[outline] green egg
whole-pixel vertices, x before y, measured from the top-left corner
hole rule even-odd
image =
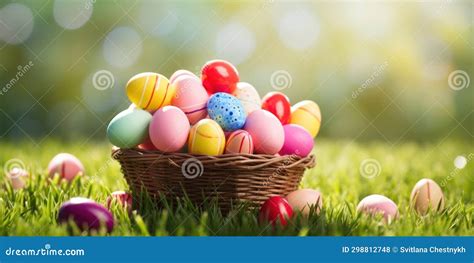
[[[147,137],[149,124],[153,116],[149,112],[142,110],[138,109],[130,110],[128,109],[121,112],[112,119],[107,128],[107,136],[110,142],[114,145],[121,148],[131,148],[136,146],[144,141]]]

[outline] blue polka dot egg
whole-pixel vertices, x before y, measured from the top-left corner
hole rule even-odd
[[[216,93],[210,97],[208,101],[207,106],[209,117],[215,121],[226,131],[234,131],[239,129],[243,127],[245,123],[246,115],[242,103],[235,97],[227,93],[219,92],[221,93]]]

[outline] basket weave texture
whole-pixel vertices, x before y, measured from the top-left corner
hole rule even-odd
[[[165,153],[158,151],[151,151],[136,149],[114,149],[112,153],[113,158],[120,162],[122,171],[134,195],[144,190],[153,197],[162,194],[168,198],[187,197],[198,206],[209,199],[217,198],[220,209],[229,210],[234,203],[243,201],[250,204],[250,207],[259,207],[269,196],[278,195],[284,196],[297,189],[305,170],[315,166],[315,158],[313,154],[303,158],[296,156],[280,156],[253,154],[227,154],[218,156],[196,155],[185,153]]]

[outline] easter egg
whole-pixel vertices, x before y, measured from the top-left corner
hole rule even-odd
[[[225,136],[223,131],[221,127],[214,121],[210,119],[203,119],[194,125],[189,133],[188,144],[188,149],[189,153],[195,154],[208,155],[219,155],[223,154],[225,145]]]
[[[182,110],[174,106],[165,106],[155,112],[150,123],[149,130],[149,136],[154,146],[159,150],[165,152],[174,152],[180,150],[186,143],[190,127],[188,119]]]
[[[396,204],[390,199],[382,195],[374,194],[366,197],[362,199],[359,203],[357,207],[358,212],[367,214],[373,216],[379,214],[383,215],[386,222],[390,222],[398,216],[398,209]]]
[[[79,197],[75,197],[66,202],[62,204],[59,210],[58,217],[58,221],[61,223],[68,223],[71,219],[82,231],[87,230],[98,230],[102,227],[106,227],[107,231],[110,233],[113,229],[114,224],[114,220],[112,215],[106,208],[90,199]]]
[[[236,68],[230,63],[226,61],[222,60],[213,60],[206,63],[203,67],[201,71],[201,77],[203,85],[210,95],[219,92],[224,92],[232,94],[236,88],[237,84],[239,81],[239,76]]]
[[[200,80],[195,74],[187,70],[181,69],[172,74],[172,75],[169,80],[170,85],[172,85],[176,79],[177,80],[179,77],[183,76],[187,76],[195,78],[199,80]]]
[[[294,105],[291,109],[291,116],[290,123],[299,125],[306,129],[310,133],[313,138],[318,134],[320,128],[321,120],[321,114],[319,106],[314,102],[309,100],[305,100],[298,103]]]
[[[140,109],[130,110],[128,109],[121,112],[112,119],[109,124],[107,128],[107,136],[109,140],[112,144],[121,148],[131,148],[136,146],[143,142],[147,137],[148,129],[152,116],[149,112]]]
[[[59,174],[60,177],[69,181],[73,180],[77,176],[83,175],[84,171],[84,167],[80,160],[73,155],[68,153],[60,153],[53,157],[48,166],[48,173],[51,178],[56,174]]]
[[[312,189],[299,189],[288,194],[286,198],[294,211],[298,211],[302,213],[302,215],[307,217],[312,209],[318,215],[322,207],[322,197],[320,192]]]
[[[438,184],[434,181],[430,179],[422,179],[417,182],[412,191],[410,200],[412,208],[414,208],[418,213],[422,215],[426,215],[429,211],[433,211],[438,212],[443,210],[445,205],[444,195],[442,190]]]
[[[231,95],[223,92],[218,92],[220,93],[216,93],[209,98],[207,105],[207,110],[210,118],[217,122],[225,131],[234,131],[239,129],[243,127],[246,120],[246,116],[242,104],[238,99]]]
[[[291,107],[290,102],[287,96],[280,92],[270,92],[263,97],[262,102],[262,109],[266,110],[272,113],[279,119],[282,124],[286,124],[289,122],[291,115]]]
[[[113,203],[117,203],[118,204],[129,211],[131,211],[132,207],[132,196],[128,193],[124,191],[115,191],[114,193],[113,191],[106,201],[107,207],[110,210]]]
[[[26,184],[26,182],[29,176],[29,173],[25,170],[21,168],[17,167],[14,167],[14,168],[9,171],[8,171],[7,175],[10,180],[12,184],[13,189],[17,190],[20,189],[24,188]]]
[[[271,113],[265,110],[258,109],[252,112],[247,118],[244,128],[252,137],[254,145],[254,152],[261,154],[268,154],[272,155],[280,151],[284,143],[284,131],[283,127],[278,119]]]
[[[286,199],[280,196],[271,196],[268,200],[264,202],[260,209],[259,214],[259,222],[262,224],[270,223],[274,226],[278,225],[285,226],[287,225],[288,221],[292,217],[293,213],[293,209],[292,208]]]
[[[191,125],[207,116],[207,102],[209,97],[206,91],[202,85],[200,80],[196,78],[188,76],[182,76],[175,80],[173,84],[175,91],[175,95],[172,100],[171,104],[181,109],[186,115]]]
[[[238,130],[233,132],[227,137],[225,151],[225,153],[234,154],[239,154],[243,153],[248,154],[252,154],[253,152],[253,141],[251,136],[247,131],[243,130]]]
[[[247,115],[254,111],[254,110],[262,108],[261,107],[261,99],[257,91],[251,84],[244,82],[239,82],[238,84],[237,82],[237,87],[233,94],[242,104],[246,114]]]
[[[131,78],[126,85],[126,93],[131,102],[132,102],[139,108],[149,111],[154,111],[162,107],[170,104],[171,100],[174,95],[174,91],[170,85],[168,79],[160,74],[150,72],[146,72],[135,75]]]
[[[147,137],[142,143],[137,146],[137,148],[144,150],[146,150],[153,151],[158,149],[153,145],[153,144],[150,138],[147,135]]]
[[[297,155],[302,157],[306,157],[312,151],[314,143],[313,138],[304,128],[298,125],[291,124],[283,125],[284,133],[284,142],[283,146],[279,152],[280,155]]]

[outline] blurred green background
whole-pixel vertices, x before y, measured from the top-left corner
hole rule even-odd
[[[183,68],[198,73],[206,61],[216,58],[227,59],[238,67],[241,79],[254,85],[262,95],[277,88],[287,94],[293,104],[304,99],[312,99],[320,105],[324,123],[319,137],[386,141],[393,145],[406,140],[442,140],[450,138],[472,141],[474,134],[474,94],[472,85],[474,46],[473,24],[474,4],[470,1],[430,1],[419,3],[400,1],[378,2],[326,1],[101,1],[97,0],[15,1],[1,0],[0,5],[0,135],[2,139],[26,138],[39,145],[48,138],[103,140],[108,121],[118,112],[129,106],[123,87],[129,78],[138,72],[153,71],[169,76],[175,71]]]

